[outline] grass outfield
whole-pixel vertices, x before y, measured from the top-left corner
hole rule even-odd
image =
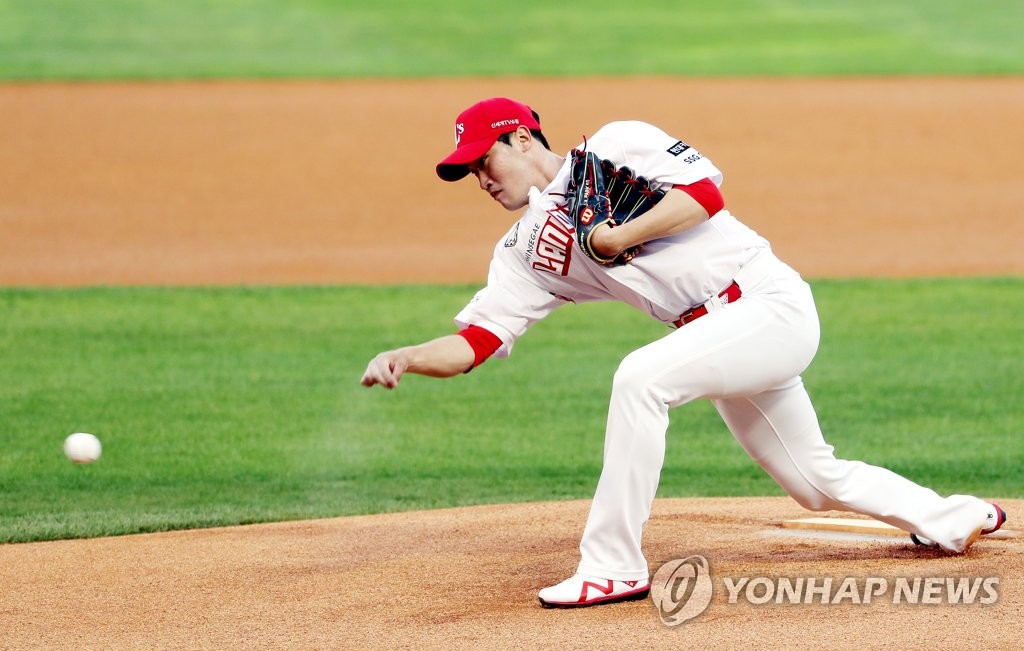
[[[472,294],[474,287],[408,287],[386,288],[158,289],[138,288],[63,290],[0,289],[0,445],[0,541],[29,541],[483,503],[592,497],[600,466],[604,419],[611,375],[623,354],[667,331],[637,312],[616,303],[565,307],[520,340],[510,361],[492,361],[470,374],[443,381],[411,375],[397,391],[366,390],[357,381],[375,351],[450,332],[452,316]],[[882,464],[941,491],[1022,498],[1019,470],[1023,465],[1024,396],[1021,279],[831,281],[814,282],[823,322],[823,342],[817,359],[805,376],[826,432],[840,456]],[[779,495],[782,491],[740,450],[707,402],[674,410],[660,496]],[[92,431],[104,442],[104,456],[92,466],[76,466],[63,457],[60,443],[72,431]]]
[[[1021,74],[1024,70],[1024,4],[1015,1],[989,5],[947,0],[864,0],[856,3],[839,0],[729,0],[717,3],[669,3],[653,0],[610,2],[523,0],[511,4],[434,0],[370,2],[347,0],[0,0],[0,80],[39,80],[306,77],[380,77],[494,75],[837,75],[860,74]]]

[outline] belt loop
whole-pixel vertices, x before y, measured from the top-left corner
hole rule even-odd
[[[723,306],[723,302],[720,296],[716,294],[709,298],[703,305],[706,310],[710,313],[719,309]]]

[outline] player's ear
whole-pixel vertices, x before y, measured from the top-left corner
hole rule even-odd
[[[524,126],[519,126],[515,132],[513,140],[519,147],[520,151],[524,152],[530,149],[534,143],[534,139],[532,134],[528,128]]]

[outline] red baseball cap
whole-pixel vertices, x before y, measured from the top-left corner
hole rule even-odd
[[[458,181],[469,173],[467,165],[481,158],[493,145],[500,135],[514,131],[521,125],[533,130],[540,130],[540,125],[531,108],[525,104],[506,98],[491,98],[474,104],[461,113],[455,120],[455,133],[456,149],[436,166],[436,173],[444,181]]]

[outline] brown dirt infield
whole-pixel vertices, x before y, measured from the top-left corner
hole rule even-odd
[[[536,80],[235,84],[51,85],[0,85],[0,285],[449,282],[484,279],[492,245],[512,220],[470,182],[449,185],[436,180],[432,167],[453,145],[450,123],[457,112],[477,98],[508,93],[537,106],[555,149],[565,150],[609,120],[631,118],[650,120],[705,151],[725,172],[723,191],[732,212],[770,238],[779,254],[808,276],[1024,274],[1021,163],[1024,79],[985,79],[800,81],[631,79],[614,81]],[[595,101],[593,87],[607,89]]]
[[[633,117],[657,123],[707,152],[726,173],[725,197],[733,212],[770,238],[778,252],[808,276],[1017,275],[1024,273],[1021,162],[1024,79],[774,80],[478,80],[413,82],[5,85],[0,95],[0,285],[480,282],[492,247],[510,220],[469,182],[452,186],[436,181],[432,166],[450,147],[449,121],[460,108],[481,97],[507,93],[536,105],[556,149],[566,149],[608,120]],[[662,626],[650,601],[576,611],[547,611],[536,605],[535,591],[571,572],[588,502],[493,506],[74,541],[0,546],[0,648],[579,648],[719,646],[723,648],[1020,648],[1016,629],[1024,614],[1020,539],[982,540],[967,555],[951,557],[915,548],[904,540],[821,539],[780,535],[779,520],[810,515],[785,498],[658,500],[644,539],[653,571],[668,560],[700,553],[710,560],[717,590],[709,611],[675,629]],[[868,605],[728,604],[720,577],[1000,577],[998,602],[993,605],[893,605],[892,594]],[[1024,511],[1024,500],[1004,500],[1013,520]]]

